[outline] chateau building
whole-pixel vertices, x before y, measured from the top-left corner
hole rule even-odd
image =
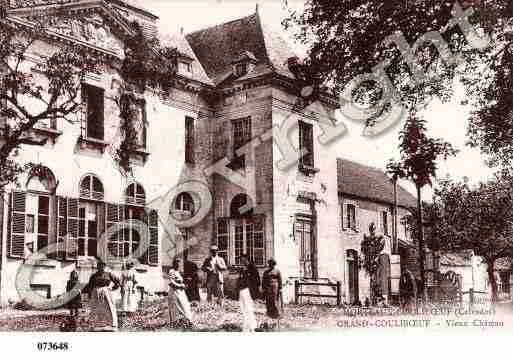
[[[297,72],[297,57],[277,32],[265,24],[258,11],[247,17],[185,35],[158,33],[158,17],[141,7],[142,2],[115,0],[6,0],[8,20],[29,25],[33,16],[42,14],[51,19],[48,42],[34,44],[26,61],[29,70],[55,45],[73,43],[108,57],[113,64],[101,74],[90,74],[82,85],[83,109],[72,122],[41,123],[29,134],[44,144],[27,143],[19,150],[18,161],[39,164],[36,171],[26,172],[19,187],[6,188],[5,202],[0,206],[1,259],[0,264],[0,300],[2,304],[20,300],[15,278],[30,255],[52,244],[75,240],[78,247],[53,254],[33,267],[31,288],[47,297],[63,294],[70,271],[76,268],[85,282],[94,268],[102,234],[117,223],[126,223],[121,234],[107,237],[108,250],[120,257],[138,253],[139,286],[150,293],[168,290],[162,272],[176,256],[189,259],[200,265],[214,243],[230,267],[226,287],[230,291],[242,253],[247,253],[259,269],[264,270],[268,259],[275,258],[288,283],[298,278],[324,278],[342,282],[343,300],[349,303],[369,296],[368,279],[358,265],[360,242],[372,221],[387,240],[386,253],[391,254],[393,210],[393,183],[379,170],[336,158],[333,147],[321,139],[336,129],[337,98],[329,93],[320,93],[315,102],[307,104],[301,93],[304,85]],[[119,109],[115,100],[118,65],[124,58],[124,39],[130,36],[132,21],[138,22],[147,36],[158,36],[162,44],[178,49],[176,80],[172,89],[163,94],[149,88],[139,102],[138,149],[130,153],[133,175],[122,176],[113,158],[120,139]],[[404,217],[415,204],[415,197],[398,187],[398,219]],[[398,226],[402,264],[407,263],[412,242],[402,221]],[[148,248],[142,253],[137,252],[142,233],[131,220],[139,220],[147,224]],[[290,162],[286,152],[292,148],[305,154]],[[285,301],[293,298],[293,286],[286,284]],[[52,19],[57,4],[60,15]],[[121,263],[116,263],[111,270],[118,271]]]

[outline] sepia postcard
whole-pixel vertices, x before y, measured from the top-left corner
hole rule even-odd
[[[0,0],[0,332],[44,332],[46,340],[35,339],[35,352],[68,352],[76,332],[111,332],[108,338],[125,337],[131,332],[255,332],[298,332],[377,333],[390,331],[506,333],[513,328],[513,6],[508,0],[360,0],[269,0],[265,1],[233,0]],[[67,340],[50,339],[65,332]]]

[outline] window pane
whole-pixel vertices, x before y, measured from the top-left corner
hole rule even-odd
[[[38,213],[48,215],[49,213],[49,197],[43,196],[39,196],[38,199],[39,204],[38,207]]]
[[[97,241],[93,239],[89,239],[88,244],[88,251],[87,255],[96,257],[97,255]]]
[[[47,216],[38,216],[38,233],[41,234],[48,234],[49,217]]]

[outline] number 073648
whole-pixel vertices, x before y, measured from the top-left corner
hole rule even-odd
[[[69,344],[66,342],[38,342],[37,345],[37,349],[40,351],[65,351],[69,349]]]

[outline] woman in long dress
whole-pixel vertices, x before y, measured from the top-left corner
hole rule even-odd
[[[193,262],[187,259],[184,264],[184,281],[186,285],[186,293],[187,297],[191,303],[200,303],[200,296],[199,289],[200,281],[198,273],[198,266]]]
[[[179,260],[175,259],[169,273],[169,285],[168,304],[170,320],[170,325],[175,325],[179,323],[180,319],[185,319],[190,324],[192,324],[192,314],[191,307],[186,295],[185,290],[186,287],[179,271]]]
[[[121,304],[121,308],[122,312],[126,315],[136,312],[138,303],[136,292],[136,285],[137,283],[135,271],[131,262],[126,265],[126,270],[122,273],[121,280],[121,295],[122,299]]]
[[[66,308],[70,310],[70,316],[73,320],[77,319],[79,315],[79,311],[82,307],[81,292],[79,288],[79,276],[78,271],[74,270],[70,273],[70,277],[66,285],[66,292],[70,292],[70,300],[66,304]]]
[[[254,332],[256,328],[257,324],[255,314],[254,303],[251,294],[250,289],[252,285],[252,278],[253,278],[251,270],[249,267],[249,261],[247,255],[242,255],[241,259],[241,263],[243,266],[240,273],[238,281],[239,298],[239,302],[243,319],[242,331],[247,332]]]
[[[268,261],[269,268],[263,273],[262,287],[265,298],[266,304],[267,316],[272,319],[279,319],[281,316],[281,299],[282,279],[280,271],[276,267],[276,262],[273,258]]]
[[[87,286],[89,294],[90,315],[94,331],[117,331],[118,327],[118,319],[115,305],[112,297],[110,285],[113,284],[112,290],[116,290],[120,285],[119,279],[109,272],[105,271],[105,262],[99,261],[97,265],[97,272],[92,275]]]

